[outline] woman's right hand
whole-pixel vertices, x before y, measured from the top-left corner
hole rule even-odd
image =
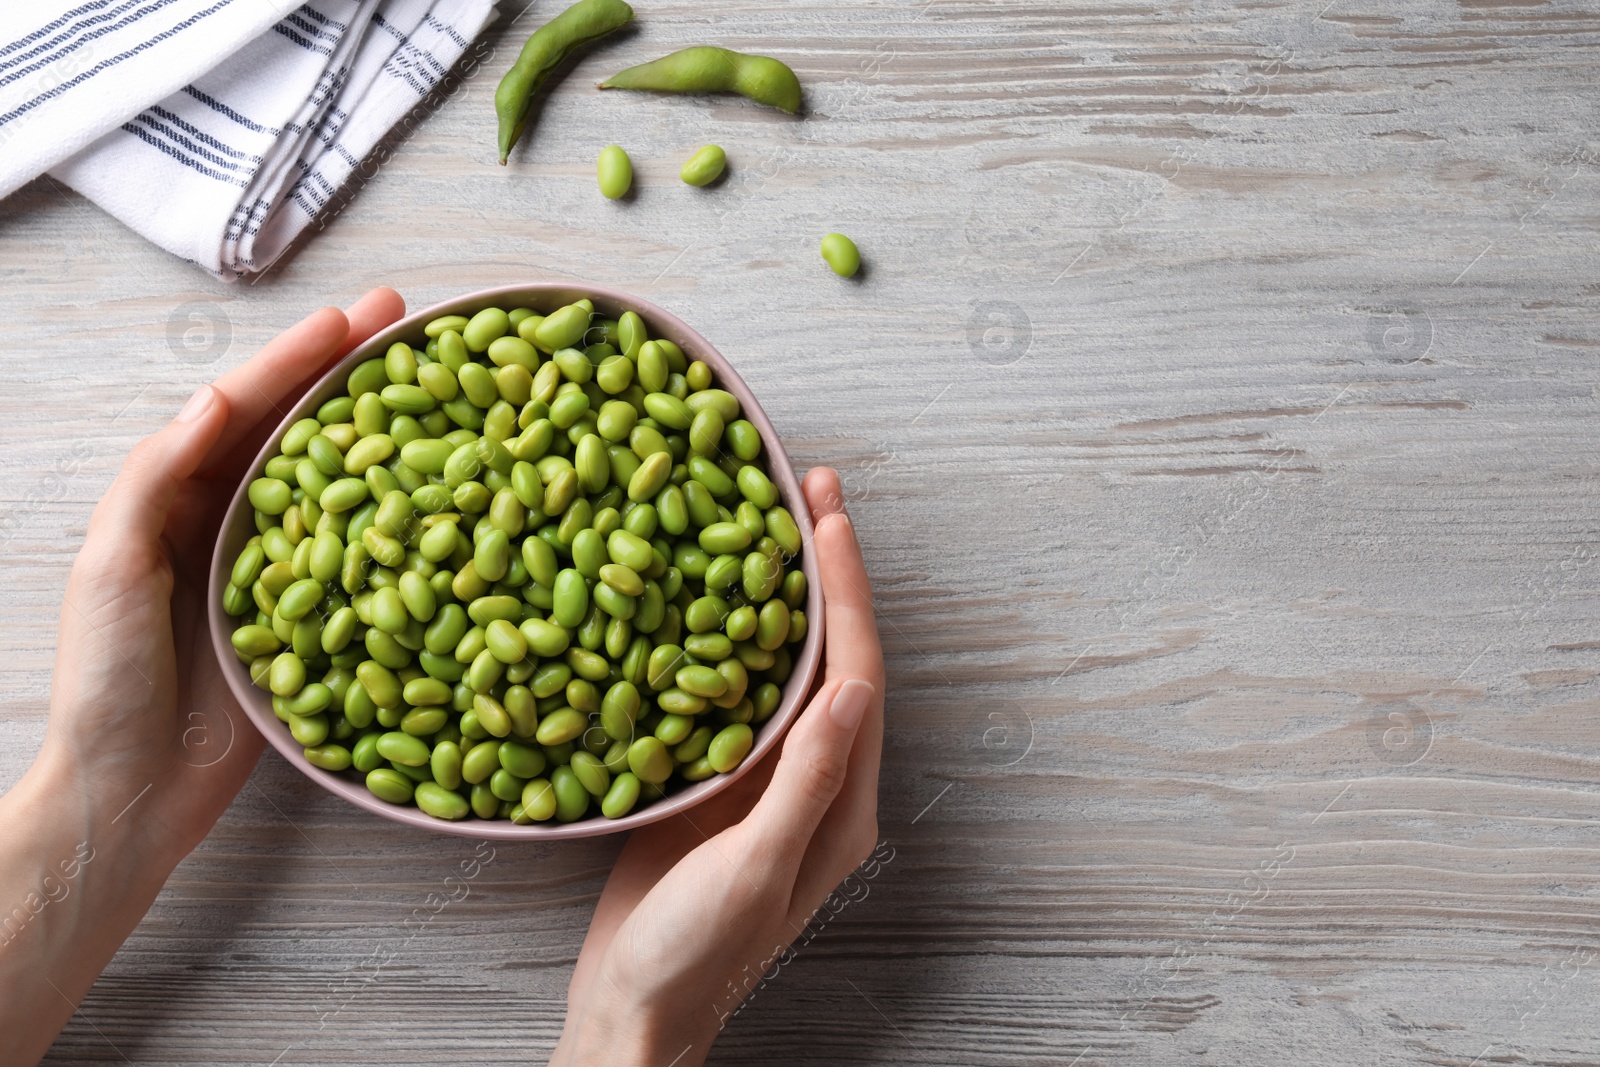
[[[877,841],[877,793],[883,722],[884,669],[867,573],[834,470],[810,470],[803,485],[816,530],[815,543],[825,608],[825,677],[820,689],[785,738],[780,758],[769,758],[722,793],[694,809],[633,832],[602,893],[569,988],[568,1018],[551,1064],[649,1064],[691,1067],[703,1060],[724,1021],[739,1005],[752,983],[799,934],[830,892],[869,855]]]

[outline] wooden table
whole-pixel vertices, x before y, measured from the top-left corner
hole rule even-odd
[[[634,38],[582,60],[545,104],[530,146],[508,170],[492,165],[490,96],[511,49],[554,5],[490,32],[481,62],[310,243],[256,284],[223,285],[149,246],[70,192],[42,179],[0,205],[4,506],[18,521],[4,548],[0,783],[19,776],[43,734],[56,607],[90,509],[132,443],[170,417],[188,394],[313,307],[389,282],[417,305],[509,279],[587,280],[629,288],[692,321],[742,368],[803,465],[841,468],[877,587],[891,682],[881,830],[894,856],[735,1020],[712,1056],[715,1063],[1094,1064],[1594,1064],[1600,841],[1600,567],[1595,567],[1600,485],[1600,285],[1595,74],[1600,15],[1573,0],[1321,0],[1201,5],[805,0],[781,5],[652,0]],[[56,1045],[48,1063],[540,1063],[559,1029],[566,979],[617,842],[497,849],[468,892],[424,924],[407,921],[474,845],[380,822],[322,794],[270,751],[231,810],[171,883]],[[803,121],[736,102],[594,93],[586,86],[620,64],[707,39],[789,58],[808,87]],[[594,155],[614,141],[637,161],[638,197],[610,204],[594,190]],[[734,169],[723,187],[694,191],[675,179],[680,160],[707,140],[726,145]],[[828,274],[815,246],[833,228],[854,235],[868,263],[859,282]]]

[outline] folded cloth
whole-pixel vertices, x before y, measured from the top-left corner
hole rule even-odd
[[[0,198],[6,195],[209,70],[284,17],[299,0],[30,0],[25,4],[6,4],[4,28],[0,30]]]
[[[322,211],[376,144],[438,85],[494,14],[493,0],[309,0],[217,67],[144,110],[50,171],[159,246],[221,276],[237,278],[266,269]]]

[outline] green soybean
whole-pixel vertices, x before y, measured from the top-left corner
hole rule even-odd
[[[522,48],[517,59],[498,85],[495,96],[495,105],[498,121],[498,161],[504,166],[512,148],[522,136],[534,96],[551,72],[576,48],[613,32],[633,19],[633,9],[622,0],[579,0],[531,35]]]
[[[834,272],[842,277],[852,277],[858,272],[861,262],[860,253],[855,243],[846,235],[837,232],[827,234],[821,241],[820,249],[822,258]]]
[[[754,101],[794,115],[801,105],[801,86],[792,69],[777,59],[741,53],[719,47],[699,46],[681,50],[647,63],[624,69],[599,84],[602,89],[616,88],[681,93],[736,93]]]
[[[625,150],[616,145],[610,145],[601,150],[597,163],[597,180],[602,195],[609,199],[616,200],[626,195],[631,186],[633,178],[632,163]]]
[[[719,145],[709,144],[697,150],[683,165],[680,171],[680,179],[691,186],[702,187],[708,185],[717,180],[724,172],[726,165],[726,153]]]

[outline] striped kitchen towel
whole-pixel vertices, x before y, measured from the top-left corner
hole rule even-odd
[[[300,0],[30,0],[25,4],[7,4],[0,34],[0,196],[6,195],[208,71],[280,20]]]
[[[52,167],[51,172],[154,243],[222,277],[237,278],[265,270],[327,207],[368,153],[439,84],[494,15],[494,0],[307,0],[213,68],[131,116],[78,153]]]

